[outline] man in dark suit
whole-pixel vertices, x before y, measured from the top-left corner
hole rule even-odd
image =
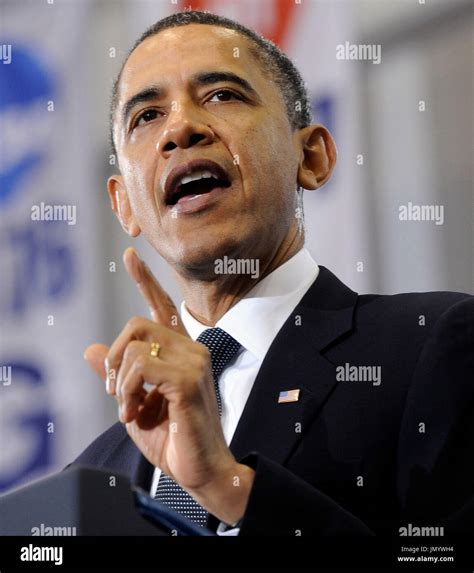
[[[131,480],[188,517],[223,534],[258,535],[396,534],[411,524],[460,532],[471,531],[473,498],[474,394],[472,380],[474,353],[474,298],[464,293],[403,294],[394,296],[357,295],[325,268],[318,267],[304,248],[300,188],[317,189],[329,179],[337,157],[333,140],[324,126],[311,125],[304,86],[292,63],[272,45],[236,23],[209,14],[186,12],[160,21],[141,37],[125,62],[115,88],[112,112],[112,140],[117,150],[121,172],[107,182],[113,208],[126,232],[134,237],[142,233],[171,266],[184,298],[180,314],[133,249],[125,251],[124,264],[149,304],[153,320],[132,318],[111,346],[92,345],[85,357],[106,384],[107,391],[118,400],[120,420],[75,460],[127,474]]]

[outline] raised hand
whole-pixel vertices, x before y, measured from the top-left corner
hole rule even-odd
[[[241,517],[253,478],[253,470],[236,462],[226,444],[219,419],[209,352],[204,345],[191,339],[180,319],[175,305],[134,249],[130,248],[124,252],[124,264],[148,304],[153,321],[139,316],[131,318],[111,346],[95,344],[87,348],[84,357],[106,385],[107,392],[118,400],[120,418],[133,441],[150,462],[169,475],[211,512],[229,523]],[[144,387],[145,381],[151,388],[148,392]],[[222,507],[222,496],[226,502]]]

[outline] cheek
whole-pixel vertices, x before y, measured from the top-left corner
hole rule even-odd
[[[255,196],[248,199],[257,202],[268,201],[269,195],[280,204],[289,201],[288,192],[296,187],[297,165],[291,134],[280,125],[267,125],[264,129],[257,127],[247,130],[241,144],[242,153],[240,155],[240,169],[244,180],[244,184],[247,192]]]
[[[138,162],[128,161],[122,165],[122,172],[127,189],[132,211],[146,239],[151,242],[160,229],[160,215],[155,194],[155,188],[154,173],[152,169],[142,162]]]
[[[149,210],[151,202],[155,203],[154,196],[154,185],[152,171],[145,163],[134,161],[128,161],[123,163],[122,171],[124,179],[129,195],[132,206],[135,213],[139,213],[145,209]]]

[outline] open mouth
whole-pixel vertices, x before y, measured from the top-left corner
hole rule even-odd
[[[206,174],[202,176],[198,176],[194,179],[194,175],[189,177],[189,179],[193,178],[190,182],[182,182],[176,189],[172,195],[168,204],[173,205],[186,200],[191,200],[200,195],[208,193],[217,188],[228,188],[231,184],[229,180],[217,178],[207,171]]]
[[[165,201],[168,206],[172,206],[181,203],[191,201],[202,195],[208,194],[215,190],[221,190],[230,187],[232,183],[230,178],[227,173],[221,166],[214,162],[209,160],[194,160],[194,161],[176,168],[172,170],[167,179],[165,185]]]

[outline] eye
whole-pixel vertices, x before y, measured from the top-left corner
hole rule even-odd
[[[230,90],[223,89],[214,93],[212,97],[207,101],[212,102],[218,101],[219,102],[224,102],[229,101],[233,99],[238,101],[242,101],[242,98],[237,94]],[[218,98],[217,100],[214,98]]]
[[[158,111],[155,109],[148,109],[138,114],[133,123],[132,128],[139,126],[142,122],[147,123],[156,119],[158,115]]]

